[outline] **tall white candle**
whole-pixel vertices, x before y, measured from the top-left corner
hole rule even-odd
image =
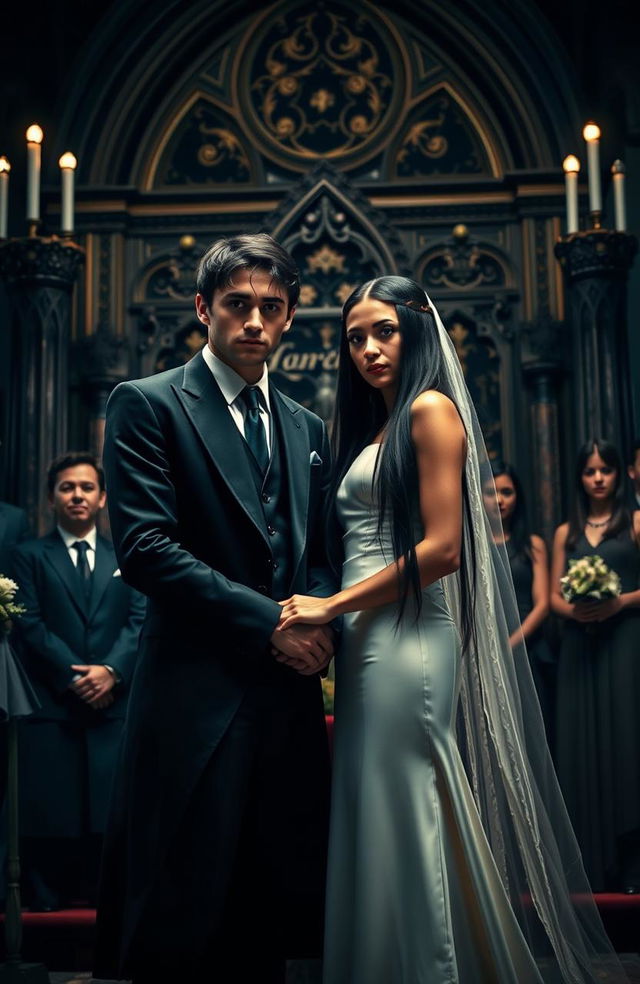
[[[601,134],[600,128],[594,123],[590,122],[586,124],[583,130],[583,137],[587,144],[589,199],[590,212],[601,212],[602,208],[599,151],[599,141]]]
[[[566,231],[568,235],[577,232],[579,228],[578,201],[578,176],[580,169],[580,161],[573,155],[568,155],[563,162],[563,167],[565,174],[566,214]]]
[[[9,162],[4,155],[0,159],[0,240],[7,238],[8,224],[8,194],[9,174],[11,167]]]
[[[71,152],[67,152],[59,158],[59,165],[61,169],[61,229],[64,234],[69,234],[73,233],[74,227],[74,173],[77,163],[75,156]]]
[[[613,184],[614,208],[615,230],[623,232],[626,231],[626,211],[624,185],[625,179],[625,168],[623,162],[619,159],[614,162],[611,169]]]
[[[41,145],[43,138],[43,132],[39,125],[33,124],[26,131],[27,147],[27,221],[36,222],[40,219],[40,181],[41,159]]]

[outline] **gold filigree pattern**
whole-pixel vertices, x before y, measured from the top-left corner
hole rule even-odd
[[[397,74],[390,52],[391,38],[383,36],[382,23],[362,10],[355,17],[353,10],[345,4],[331,4],[301,15],[300,9],[280,16],[265,30],[264,41],[257,48],[250,71],[249,88],[252,109],[270,137],[295,155],[303,158],[340,157],[368,143],[388,122]]]
[[[309,284],[302,284],[300,288],[299,302],[301,306],[312,306],[318,295],[316,288]]]
[[[343,272],[345,267],[345,256],[325,244],[307,257],[307,269],[311,272],[321,271],[323,273],[329,273],[333,271],[339,272]]]

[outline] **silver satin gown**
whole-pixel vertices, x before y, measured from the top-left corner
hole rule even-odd
[[[502,888],[480,821],[456,744],[454,726],[459,689],[460,649],[458,632],[447,609],[440,581],[425,588],[419,621],[410,612],[395,631],[396,604],[344,616],[344,636],[336,663],[336,694],[333,789],[328,876],[324,984],[489,984],[527,984],[542,981]],[[392,556],[388,542],[379,544],[372,480],[378,445],[368,445],[354,462],[338,491],[338,512],[344,531],[343,587],[349,586],[387,566]]]

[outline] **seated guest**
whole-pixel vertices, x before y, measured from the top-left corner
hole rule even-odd
[[[632,512],[636,510],[640,509],[640,438],[637,438],[632,445],[629,456],[627,469],[627,473],[631,483],[628,500],[628,507]]]
[[[640,770],[638,764],[640,742],[640,511],[631,512],[626,508],[622,460],[616,448],[604,440],[589,440],[578,453],[574,498],[569,520],[557,529],[554,539],[550,606],[562,619],[563,636],[559,654],[557,688],[557,774],[594,892],[620,888],[631,895],[640,891]],[[560,581],[571,560],[597,556],[620,577],[621,595],[600,600],[567,601],[563,596]]]
[[[522,633],[510,641],[515,652],[523,637],[526,645],[528,657],[550,744],[553,724],[554,658],[544,634],[544,624],[549,612],[549,576],[547,548],[542,538],[531,531],[523,488],[514,468],[507,463],[495,462],[492,466],[503,537],[513,579]],[[497,543],[501,539],[495,536]]]
[[[47,535],[17,548],[13,557],[13,570],[20,587],[19,601],[27,608],[18,625],[23,661],[42,706],[38,712],[20,724],[20,821],[27,888],[32,887],[31,907],[47,911],[58,907],[61,897],[79,889],[94,893],[111,783],[146,604],[144,597],[122,581],[111,543],[97,533],[96,520],[106,500],[103,471],[91,454],[71,452],[53,461],[48,473],[48,494],[57,527]],[[74,884],[73,871],[81,865],[86,877],[85,885]]]

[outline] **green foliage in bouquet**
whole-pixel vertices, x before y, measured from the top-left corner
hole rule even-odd
[[[15,603],[14,599],[18,589],[18,585],[12,580],[4,575],[0,575],[0,634],[7,634],[11,631],[12,625],[12,619],[21,615],[25,612],[24,606]]]
[[[325,715],[333,715],[334,711],[334,702],[335,684],[332,671],[333,667],[332,663],[330,673],[331,674],[321,680],[323,695]]]
[[[598,554],[570,560],[567,574],[560,579],[562,597],[570,603],[582,600],[602,600],[620,595],[621,591],[621,583],[618,574],[612,570],[608,566]]]

